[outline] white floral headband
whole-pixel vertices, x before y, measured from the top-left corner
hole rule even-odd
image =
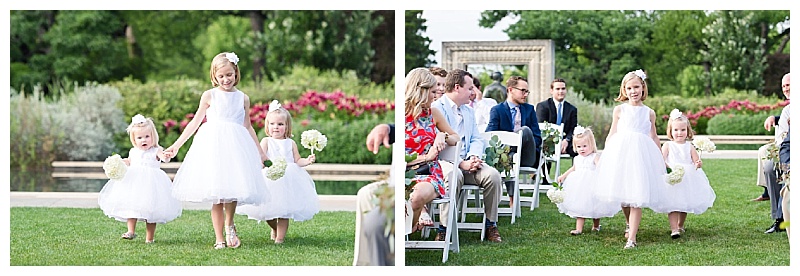
[[[277,110],[277,109],[281,108],[281,104],[276,100],[273,100],[269,105],[269,111]]]
[[[676,119],[681,117],[682,116],[682,112],[681,112],[677,109],[673,109],[670,113],[669,117],[671,118],[669,119]]]
[[[135,125],[147,122],[147,120],[143,115],[139,114],[138,114],[133,117],[131,123],[126,130],[129,132]]]
[[[231,53],[226,53],[225,56],[227,59],[235,65],[238,65],[239,58],[238,57],[234,52],[229,52]]]
[[[644,80],[648,77],[647,76],[643,70],[639,69],[635,71],[632,72],[643,80]]]
[[[146,122],[146,119],[143,115],[139,114],[138,114],[133,117],[132,118],[132,123],[130,124],[137,124]]]
[[[573,135],[578,134],[583,134],[586,130],[587,129],[579,125],[578,125],[574,128],[574,131]]]

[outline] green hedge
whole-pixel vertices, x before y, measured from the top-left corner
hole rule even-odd
[[[301,156],[305,157],[310,154],[310,150],[303,148],[300,142],[302,132],[311,129],[316,129],[328,138],[328,145],[320,152],[315,153],[317,162],[322,163],[370,164],[391,164],[391,150],[386,149],[380,150],[377,155],[367,150],[365,142],[367,136],[374,126],[379,124],[392,122],[394,114],[392,113],[383,118],[359,120],[347,123],[345,122],[332,120],[318,121],[311,121],[304,127],[299,121],[294,120],[292,125],[294,137],[292,139],[297,143],[299,152]],[[266,136],[264,129],[256,130],[259,140]]]
[[[775,134],[771,131],[769,132],[765,130],[763,125],[767,115],[762,115],[758,114],[754,115],[728,114],[720,114],[707,121],[708,122],[707,134],[712,135],[770,135]]]

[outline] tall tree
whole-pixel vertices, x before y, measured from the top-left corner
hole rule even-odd
[[[717,11],[713,13],[714,20],[702,30],[705,35],[704,42],[708,49],[703,51],[704,58],[710,62],[711,66],[707,76],[711,83],[712,91],[716,91],[728,87],[743,90],[749,90],[762,91],[764,83],[763,73],[766,68],[766,39],[761,36],[754,36],[750,27],[755,15],[749,11]]]
[[[553,39],[556,49],[556,76],[567,80],[576,91],[583,93],[586,99],[611,101],[616,96],[621,78],[626,73],[643,67],[644,54],[641,46],[647,43],[652,32],[652,26],[646,13],[638,11],[483,11],[479,26],[491,28],[507,15],[519,15],[519,20],[505,31],[511,40],[528,39]]]
[[[702,30],[709,21],[705,12],[697,10],[661,10],[652,12],[651,17],[653,28],[650,43],[643,45],[645,55],[643,59],[644,66],[650,73],[650,83],[660,91],[667,94],[698,95],[702,92],[703,86],[692,86],[693,83],[689,80],[684,84],[679,81],[680,77],[690,73],[683,73],[684,69],[691,65],[702,66],[705,62],[700,51],[708,48],[703,42],[703,35]],[[702,74],[685,76],[685,77],[702,83]]]
[[[422,67],[428,67],[434,62],[430,57],[436,53],[428,47],[430,47],[431,39],[423,35],[427,28],[425,24],[426,19],[422,18],[422,11],[418,10],[405,10],[405,72],[410,72],[413,68]]]

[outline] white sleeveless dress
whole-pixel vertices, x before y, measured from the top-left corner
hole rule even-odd
[[[182,211],[181,202],[171,196],[171,186],[172,182],[166,173],[160,169],[160,161],[156,159],[157,147],[153,147],[148,150],[143,151],[135,147],[129,150],[129,157],[130,164],[123,178],[118,181],[113,179],[108,181],[99,193],[98,203],[104,214],[119,221],[125,222],[132,217],[150,223],[162,224],[173,220],[181,215]]]
[[[593,153],[585,157],[578,154],[573,160],[574,169],[563,182],[563,189],[565,193],[564,202],[557,204],[559,211],[573,218],[591,218],[612,217],[621,210],[620,204],[600,201],[595,196],[597,184],[595,183],[597,175],[596,167],[593,161],[597,153]]]
[[[708,208],[712,207],[716,197],[715,193],[709,183],[709,181],[702,168],[697,169],[693,163],[691,157],[691,150],[693,146],[690,142],[679,144],[668,140],[669,154],[667,158],[667,163],[672,167],[678,165],[683,166],[685,172],[682,182],[674,185],[668,185],[665,192],[665,202],[661,206],[652,209],[656,212],[661,213],[667,213],[675,211],[698,214],[705,212]]]
[[[266,167],[262,170],[267,188],[271,196],[269,203],[256,206],[248,205],[237,208],[237,213],[246,215],[251,219],[263,221],[279,218],[293,219],[295,221],[303,221],[311,219],[319,210],[319,202],[314,183],[308,172],[295,163],[293,153],[292,140],[267,138],[268,142],[268,149],[267,154],[271,161],[281,157],[285,158],[287,165],[284,176],[274,181],[266,178]]]
[[[206,114],[207,122],[203,123],[194,135],[192,144],[175,176],[172,193],[174,197],[182,201],[197,202],[208,202],[214,204],[236,202],[240,205],[247,204],[261,204],[268,198],[269,194],[265,187],[264,179],[260,172],[263,167],[257,145],[243,124],[246,115],[244,108],[244,95],[241,91],[227,92],[215,88],[211,90],[211,102]]]
[[[664,179],[666,168],[662,153],[650,136],[652,123],[649,119],[650,108],[646,106],[633,106],[626,103],[619,106],[621,110],[616,133],[608,139],[598,164],[597,187],[597,198],[601,201],[616,203],[631,207],[644,208],[658,207],[661,202],[667,184]]]

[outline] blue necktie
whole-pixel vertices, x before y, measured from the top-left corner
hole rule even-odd
[[[557,112],[557,116],[556,125],[560,125],[562,121],[562,103],[559,103],[558,105]]]

